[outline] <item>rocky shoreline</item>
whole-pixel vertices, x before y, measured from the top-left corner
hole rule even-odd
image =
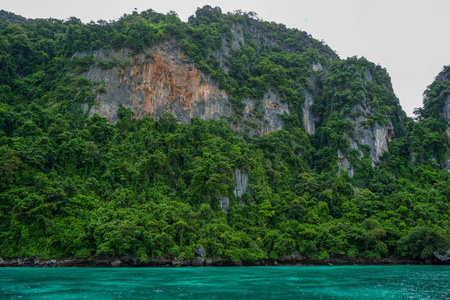
[[[162,257],[149,259],[143,262],[136,257],[126,256],[119,259],[112,257],[80,258],[50,259],[41,259],[37,257],[31,258],[0,258],[0,267],[193,267],[216,266],[318,266],[337,265],[341,266],[348,265],[444,265],[450,263],[436,259],[431,259],[425,260],[392,256],[387,258],[365,257],[352,258],[346,257],[333,257],[321,260],[313,260],[297,255],[291,255],[278,259],[266,259],[254,261],[245,261],[247,260],[233,261],[231,259],[213,258],[204,258],[198,257],[194,259],[182,260]]]

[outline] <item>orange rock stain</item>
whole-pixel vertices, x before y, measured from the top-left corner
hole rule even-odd
[[[167,106],[176,101],[179,101],[183,108],[192,116],[191,110],[194,103],[202,100],[207,100],[211,97],[225,97],[226,93],[213,84],[209,84],[207,80],[202,79],[201,72],[191,63],[184,62],[184,54],[180,51],[179,57],[183,63],[178,65],[170,58],[170,54],[166,51],[158,47],[150,59],[141,64],[138,64],[138,58],[134,58],[135,63],[130,72],[130,78],[135,95],[141,93],[143,97],[143,109],[146,114],[152,116],[155,112],[155,107]],[[125,74],[120,73],[121,77],[121,85],[124,82]]]

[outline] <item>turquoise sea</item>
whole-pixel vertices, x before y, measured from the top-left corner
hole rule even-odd
[[[116,269],[106,268],[0,268],[0,299],[180,299],[314,299],[450,299],[450,266],[329,266],[313,267],[300,266],[296,267],[212,267],[190,268],[120,268]]]

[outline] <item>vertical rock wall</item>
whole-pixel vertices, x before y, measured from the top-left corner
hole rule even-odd
[[[342,151],[338,149],[337,153],[338,155],[338,161],[337,159],[338,169],[337,176],[341,177],[342,171],[346,171],[349,173],[347,173],[349,177],[353,177],[354,173],[354,171],[348,159],[343,155]]]
[[[234,175],[235,185],[235,189],[234,193],[235,197],[241,197],[246,191],[247,193],[248,179],[248,174],[247,170],[238,168],[236,168],[235,171]]]
[[[312,115],[311,108],[314,103],[314,99],[312,95],[307,91],[305,94],[305,99],[302,109],[303,107],[303,122],[305,131],[312,136],[315,132],[315,124],[316,118]]]
[[[243,101],[246,106],[244,109],[244,119],[256,123],[257,129],[260,135],[263,135],[283,128],[283,122],[278,115],[284,113],[289,114],[289,109],[287,103],[283,103],[275,93],[270,91],[265,93],[263,99],[250,99],[246,98]]]
[[[380,157],[386,152],[388,152],[388,142],[394,138],[394,129],[391,121],[387,120],[387,125],[376,123],[372,125],[369,124],[370,109],[364,103],[356,105],[352,112],[358,116],[350,121],[354,124],[354,137],[350,141],[351,145],[360,144],[368,145],[370,148],[370,156],[373,166],[379,165],[381,162]],[[351,149],[357,149],[356,147]]]
[[[97,114],[108,119],[109,123],[115,123],[117,119],[117,111],[120,105],[131,109],[137,119],[148,115],[157,119],[164,113],[171,113],[180,123],[190,123],[191,117],[197,117],[203,119],[218,119],[222,116],[229,116],[233,112],[228,100],[228,96],[224,90],[219,89],[210,77],[202,73],[186,55],[172,42],[166,42],[153,47],[141,54],[130,56],[127,50],[106,55],[99,51],[93,55],[98,59],[117,59],[123,63],[124,67],[117,67],[105,70],[98,68],[92,68],[81,76],[97,83],[105,88],[106,93],[98,93],[95,105],[91,107],[89,115]]]
[[[443,114],[444,119],[447,121],[447,129],[446,131],[448,139],[449,145],[450,143],[450,93],[446,98],[444,103]],[[450,153],[447,157],[446,164],[447,171],[449,171],[450,173]]]
[[[447,131],[446,132],[449,140],[450,142],[450,93],[449,96],[448,94],[444,103],[443,114],[444,119],[446,120],[448,125],[447,127]]]

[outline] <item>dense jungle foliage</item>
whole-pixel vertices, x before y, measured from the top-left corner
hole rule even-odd
[[[75,17],[67,20],[43,19],[30,20],[2,11],[0,15],[0,257],[31,257],[52,258],[132,255],[142,260],[155,257],[190,259],[198,247],[204,247],[208,257],[252,260],[282,257],[296,252],[314,260],[332,256],[365,257],[409,256],[424,259],[450,247],[450,173],[443,168],[449,153],[445,121],[442,116],[444,95],[450,92],[450,80],[447,74],[429,86],[416,121],[407,118],[393,92],[387,71],[363,58],[340,59],[329,47],[301,31],[259,20],[253,12],[222,13],[220,9],[205,6],[183,23],[174,12],[163,15],[150,10],[126,15],[116,21],[99,21],[85,24]],[[137,53],[164,40],[173,40],[193,59],[198,67],[230,94],[235,114],[233,120],[193,120],[190,125],[179,124],[173,116],[165,115],[156,121],[152,118],[135,119],[130,109],[120,108],[115,126],[96,115],[90,118],[81,109],[81,103],[92,103],[100,89],[79,75],[94,65],[105,68],[120,67],[120,61],[97,61],[90,55],[74,58],[75,53],[89,53],[97,49],[112,50],[126,47]],[[262,136],[232,130],[229,123],[242,121],[243,97],[259,98],[270,89],[289,104],[291,115],[283,115],[284,129]],[[373,167],[366,151],[362,156],[348,147],[357,112],[352,109],[357,104],[372,107],[367,126],[392,122],[396,134],[379,166]],[[316,134],[308,135],[303,128],[302,109],[305,92],[315,96],[314,113],[318,117]],[[345,171],[337,177],[337,149],[349,154],[356,173],[352,178]],[[234,169],[246,170],[249,175],[248,191],[240,197],[235,196]],[[227,196],[231,199],[228,211],[221,211],[218,199]],[[233,47],[233,35],[241,32],[246,42]],[[228,57],[226,66],[219,60],[220,54]],[[315,72],[311,65],[321,65]]]

